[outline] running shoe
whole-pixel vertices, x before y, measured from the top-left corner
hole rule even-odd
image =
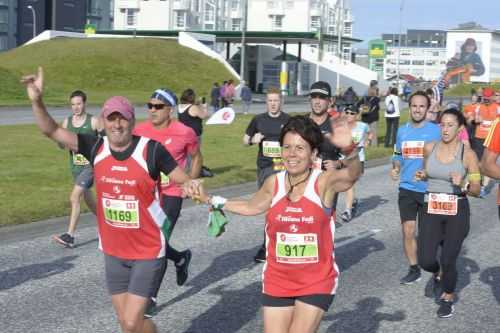
[[[421,279],[421,272],[420,268],[414,268],[410,267],[407,275],[400,280],[400,283],[405,285],[409,285],[413,284],[417,282]]]
[[[264,263],[266,260],[266,250],[264,246],[261,246],[258,251],[254,257],[254,261],[257,263]]]
[[[206,166],[202,166],[202,168],[200,172],[200,177],[214,177],[214,173],[207,167]]]
[[[157,302],[155,298],[151,297],[147,305],[146,309],[144,313],[144,317],[147,318],[151,318],[157,314]]]
[[[346,209],[340,216],[343,221],[346,222],[346,223],[351,221],[352,219],[352,210],[350,209]]]
[[[191,258],[192,255],[190,250],[188,248],[188,250],[181,252],[183,253],[183,257],[179,263],[175,263],[176,271],[176,278],[178,286],[182,286],[186,281],[188,277],[188,270]]]
[[[67,233],[63,233],[63,234],[59,236],[55,235],[53,236],[53,240],[59,243],[68,248],[73,248],[74,246],[74,237],[73,237]]]
[[[439,303],[440,305],[437,311],[437,316],[440,318],[448,318],[452,317],[454,310],[453,301],[450,301],[445,299],[441,299]]]

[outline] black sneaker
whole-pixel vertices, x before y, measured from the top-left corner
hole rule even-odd
[[[348,209],[346,209],[341,215],[341,219],[345,222],[347,223],[351,221],[352,219],[352,210]]]
[[[439,303],[440,304],[439,308],[437,312],[437,316],[440,318],[448,318],[452,317],[454,310],[453,301],[449,301],[444,299],[441,299]]]
[[[189,249],[187,250],[182,252],[183,254],[183,258],[182,258],[180,263],[175,263],[176,271],[176,278],[178,286],[182,286],[186,281],[188,277],[188,270],[191,258],[192,255],[190,250]]]
[[[264,246],[261,246],[258,251],[254,257],[254,261],[257,263],[264,263],[266,260],[266,250]]]
[[[200,177],[214,177],[214,173],[207,167],[206,166],[202,166],[200,173]]]
[[[53,240],[63,245],[68,248],[73,248],[74,246],[74,237],[73,237],[67,233],[65,233],[59,236],[55,235],[53,236]]]
[[[157,302],[155,298],[150,298],[145,311],[144,314],[144,318],[151,318],[157,314]]]
[[[411,268],[410,266],[410,268],[407,275],[400,280],[400,283],[406,285],[410,285],[417,282],[421,279],[421,273],[420,268]]]

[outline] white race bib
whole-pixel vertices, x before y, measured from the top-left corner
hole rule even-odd
[[[106,198],[102,198],[102,203],[103,211],[106,223],[114,227],[125,228],[132,228],[137,229],[140,227],[139,210],[139,204],[138,200],[119,200]]]
[[[429,193],[428,207],[427,214],[448,215],[453,215],[453,216],[457,214],[458,201],[458,197],[456,195],[452,195],[444,193]]]
[[[295,264],[317,263],[319,260],[318,249],[317,234],[312,233],[306,234],[291,234],[278,232],[276,239],[276,259],[278,263]]]
[[[420,159],[424,157],[424,150],[425,142],[423,141],[404,141],[402,144],[402,152],[403,158],[408,159]]]

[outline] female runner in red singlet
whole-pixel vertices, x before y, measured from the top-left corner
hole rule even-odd
[[[350,130],[344,121],[337,121],[331,139],[332,143],[342,149],[347,158],[342,161],[342,168],[325,171],[313,170],[313,164],[323,137],[318,126],[306,116],[293,116],[282,129],[280,140],[285,170],[267,179],[264,184],[250,200],[227,200],[221,197],[212,197],[206,194],[200,183],[198,190],[200,200],[215,207],[242,215],[258,215],[266,212],[266,264],[264,265],[262,302],[265,332],[301,333],[316,332],[324,313],[332,303],[337,286],[338,273],[334,253],[334,223],[331,218],[331,205],[335,193],[344,191],[351,187],[360,174],[360,165],[356,149],[352,142]]]

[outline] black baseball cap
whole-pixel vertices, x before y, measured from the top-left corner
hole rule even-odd
[[[311,85],[309,95],[320,95],[326,97],[331,97],[331,89],[330,84],[324,81],[317,81]]]

